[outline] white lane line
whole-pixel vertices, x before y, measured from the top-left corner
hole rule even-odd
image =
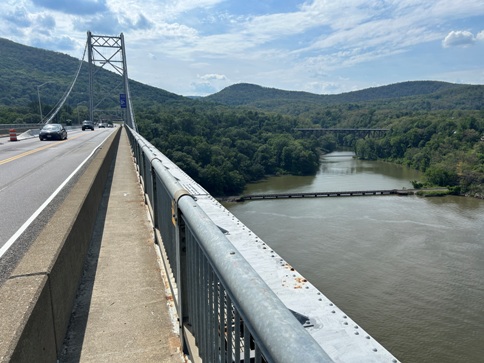
[[[98,145],[94,149],[89,155],[69,176],[38,209],[34,212],[31,216],[0,249],[0,259],[15,242],[17,239],[29,226],[47,206],[63,188],[74,176],[82,167],[102,145],[107,139],[107,137]]]

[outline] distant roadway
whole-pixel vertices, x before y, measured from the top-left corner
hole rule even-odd
[[[74,130],[68,130],[68,139],[63,141],[40,141],[38,137],[17,141],[12,141],[8,138],[0,137],[0,283],[5,277],[31,243],[33,239],[55,210],[57,204],[65,195],[77,176],[75,172],[83,162],[88,163],[89,156],[97,150],[114,129],[108,128],[96,128],[95,131],[78,129]],[[53,203],[46,207],[51,198]]]

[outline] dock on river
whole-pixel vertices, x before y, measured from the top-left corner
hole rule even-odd
[[[367,196],[373,196],[396,195],[403,196],[416,194],[419,189],[379,189],[377,190],[369,190],[347,191],[318,192],[305,192],[293,193],[289,192],[281,193],[259,194],[250,194],[232,198],[231,201],[240,202],[248,200],[278,199],[301,198],[333,197]]]

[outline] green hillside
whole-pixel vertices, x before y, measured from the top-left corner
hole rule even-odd
[[[307,102],[319,104],[323,98],[318,95],[306,92],[286,91],[273,88],[268,88],[252,84],[240,83],[227,87],[221,91],[212,95],[203,98],[203,100],[234,106],[246,105],[255,106],[268,101],[272,101],[277,103],[278,100],[290,100],[293,102]]]
[[[44,115],[58,102],[71,85],[80,64],[80,60],[64,54],[22,45],[0,37],[0,123],[30,122],[35,123],[39,121],[39,114],[38,91],[40,94],[41,102],[45,107]],[[167,102],[191,102],[190,100],[181,96],[131,80],[130,85],[133,101],[139,108]],[[102,69],[96,75],[96,79],[102,86],[101,92],[105,90],[112,95],[99,108],[117,108],[118,94],[123,92],[120,88],[121,75]],[[78,79],[66,103],[69,108],[76,108],[82,101],[85,109],[88,98],[88,63],[84,62]]]
[[[130,87],[133,102],[136,108],[156,108],[159,104],[192,105],[198,102],[230,106],[242,106],[247,108],[299,117],[303,119],[313,120],[316,115],[327,112],[328,108],[334,110],[336,106],[350,108],[417,110],[461,109],[472,110],[480,109],[484,95],[484,86],[466,85],[432,81],[419,81],[405,82],[334,95],[319,95],[306,92],[287,91],[243,83],[230,86],[215,94],[206,97],[196,98],[184,97],[131,80]],[[71,84],[79,66],[80,60],[64,54],[22,45],[0,37],[0,107],[4,111],[0,115],[0,122],[14,122],[13,118],[26,122],[37,122],[39,92],[43,106],[54,106]],[[102,80],[103,92],[112,93],[111,99],[106,101],[106,105],[99,105],[102,108],[116,107],[120,81],[120,75],[102,69],[95,77]],[[67,101],[68,106],[75,108],[81,103],[87,101],[88,81],[87,63],[84,62],[79,78]],[[5,115],[5,106],[13,112],[18,111],[24,116],[14,115]]]
[[[140,133],[214,195],[234,195],[242,192],[245,185],[269,175],[285,174],[312,175],[319,169],[319,153],[332,151],[340,147],[353,148],[360,159],[380,159],[409,166],[425,173],[425,179],[414,184],[449,186],[453,192],[484,197],[484,86],[428,81],[405,82],[335,95],[318,95],[305,92],[287,91],[247,84],[233,85],[211,96],[199,98],[184,97],[130,80],[130,87],[136,120]],[[80,63],[78,59],[62,54],[21,45],[0,38],[0,123],[36,123],[40,120],[37,88],[42,99],[43,116],[51,110],[71,83]],[[84,118],[87,113],[86,107],[88,84],[87,67],[83,66],[79,79],[56,121],[65,122]],[[308,136],[295,131],[299,127],[390,128],[389,132],[382,138],[358,138],[353,135],[339,135]],[[117,93],[111,91],[120,85],[121,77],[117,74],[101,69],[96,76],[102,84],[94,90],[102,96],[107,90],[113,94],[99,107],[105,110],[119,110]]]
[[[431,102],[435,108],[445,108],[452,104],[454,99],[464,94],[472,97],[468,102],[477,101],[484,91],[484,86],[475,86],[433,81],[411,81],[334,95],[318,95],[305,92],[287,91],[263,87],[257,85],[241,83],[230,86],[215,94],[203,98],[203,100],[233,106],[248,106],[269,111],[280,111],[289,106],[302,104],[312,108],[353,103],[370,102],[374,104],[406,100],[410,102]],[[477,103],[465,106],[473,109]]]

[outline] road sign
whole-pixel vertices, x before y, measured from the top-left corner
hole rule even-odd
[[[127,107],[126,100],[126,94],[120,94],[120,106],[121,108],[125,108]]]

